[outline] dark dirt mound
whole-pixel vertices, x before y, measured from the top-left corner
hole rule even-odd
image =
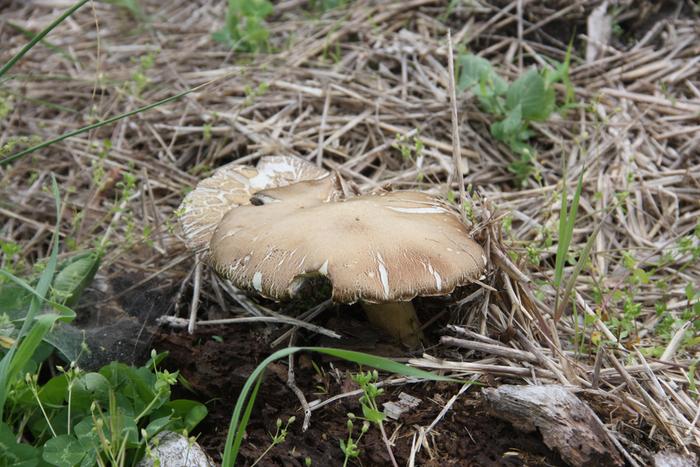
[[[199,441],[214,458],[220,459],[231,413],[240,389],[256,365],[271,352],[267,343],[269,336],[264,327],[229,327],[200,329],[193,337],[185,333],[161,331],[154,344],[159,351],[168,350],[171,356],[165,361],[174,369],[179,369],[197,392],[197,398],[207,404],[210,414],[200,427]],[[250,465],[268,446],[278,418],[285,420],[294,414],[297,418],[285,442],[271,450],[258,465],[277,466],[303,466],[305,457],[310,457],[314,466],[342,465],[343,455],[339,447],[339,439],[347,437],[346,416],[348,412],[361,413],[357,397],[347,397],[313,412],[310,429],[302,434],[300,404],[286,385],[287,369],[286,360],[271,365],[261,388],[239,459],[240,465]],[[486,414],[478,389],[465,393],[428,436],[428,448],[424,447],[416,456],[416,465],[436,466],[441,465],[532,465],[564,465],[560,458],[548,449],[537,434],[524,434]],[[380,401],[395,400],[401,390],[422,400],[418,408],[402,417],[401,423],[386,422],[388,436],[394,434],[396,442],[394,453],[399,464],[406,465],[411,451],[411,442],[417,426],[427,426],[434,420],[446,402],[459,389],[456,385],[441,383],[422,383],[388,388]],[[357,369],[338,361],[331,361],[316,355],[304,355],[299,358],[295,369],[297,384],[310,400],[323,398],[356,389],[349,373]],[[362,465],[391,465],[378,429],[372,427],[362,440],[360,460]],[[324,371],[319,374],[311,363],[311,358]],[[331,365],[339,371],[332,371],[338,378],[331,375]]]

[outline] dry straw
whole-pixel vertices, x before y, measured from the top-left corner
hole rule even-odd
[[[417,366],[466,375],[490,374],[495,380],[537,384],[554,381],[573,387],[597,411],[609,434],[631,464],[646,465],[652,452],[669,445],[681,451],[700,448],[699,404],[691,373],[699,348],[684,346],[687,326],[665,339],[659,335],[656,304],[664,302],[677,319],[688,306],[686,286],[700,287],[700,267],[686,251],[658,268],[650,267],[696,230],[700,212],[700,31],[688,8],[672,11],[628,5],[617,20],[639,25],[636,41],[608,43],[603,56],[588,64],[575,56],[570,73],[578,106],[532,127],[540,178],[519,186],[507,168],[514,155],[489,135],[490,115],[483,113],[469,94],[457,94],[461,148],[453,152],[447,36],[450,27],[456,56],[466,48],[489,60],[503,76],[514,80],[528,65],[546,66],[550,59],[563,60],[570,35],[585,48],[585,21],[598,2],[481,1],[459,3],[425,0],[390,3],[359,1],[317,19],[301,13],[297,1],[281,2],[269,25],[274,54],[250,57],[227,50],[211,41],[210,34],[224,20],[223,2],[180,1],[143,2],[152,21],[139,25],[126,11],[99,1],[80,11],[47,37],[54,47],[37,46],[13,70],[16,77],[3,83],[0,97],[14,106],[0,122],[0,146],[19,134],[45,139],[219,78],[224,79],[172,103],[64,141],[0,169],[0,240],[20,243],[19,257],[29,264],[45,255],[54,220],[51,195],[42,189],[53,172],[61,184],[67,211],[60,235],[86,246],[111,223],[117,183],[127,171],[138,178],[119,225],[113,226],[112,242],[102,274],[140,273],[154,287],[173,287],[187,278],[194,264],[177,235],[173,210],[205,171],[235,159],[248,164],[265,154],[297,154],[332,169],[364,191],[386,186],[443,193],[460,190],[453,157],[465,158],[464,184],[475,189],[465,197],[473,207],[474,232],[492,259],[483,292],[454,309],[449,334],[430,354],[410,361]],[[549,231],[556,237],[562,186],[573,187],[584,168],[583,189],[570,251],[580,252],[590,236],[596,233],[589,263],[582,270],[561,319],[555,323],[552,281],[556,246],[545,243]],[[0,24],[1,59],[19,50],[26,39],[11,24],[36,31],[51,21],[62,1],[12,2]],[[649,275],[636,286],[633,302],[641,306],[630,336],[620,341],[609,319],[624,312],[616,294],[630,288],[630,260]],[[419,158],[403,158],[395,147],[397,135],[420,138],[424,146]],[[230,307],[227,289],[207,279],[200,289],[202,298]],[[155,66],[141,71],[149,80],[138,95],[133,87],[141,56],[152,56]],[[138,239],[143,225],[154,227],[152,247]],[[527,246],[538,246],[539,266],[528,261]],[[248,302],[245,315],[273,316]],[[661,347],[657,358],[638,350]],[[310,319],[319,313],[305,313],[295,319]],[[95,184],[97,167],[104,173]],[[565,281],[574,268],[564,268]],[[199,317],[208,319],[200,304]]]

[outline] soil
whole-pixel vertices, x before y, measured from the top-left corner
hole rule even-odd
[[[199,442],[215,460],[220,460],[231,414],[240,389],[257,364],[269,354],[270,328],[262,326],[225,326],[198,330],[192,337],[185,332],[162,330],[155,336],[154,348],[171,352],[166,366],[180,370],[196,393],[195,398],[207,404],[210,414],[199,427]],[[251,465],[270,444],[270,433],[274,433],[276,420],[280,418],[285,422],[292,414],[296,417],[285,442],[271,450],[258,464],[264,466],[303,466],[305,458],[310,457],[314,466],[329,466],[342,465],[344,458],[339,446],[339,439],[347,437],[347,412],[361,413],[357,397],[348,397],[313,412],[310,427],[304,434],[301,430],[302,414],[298,400],[286,385],[287,365],[286,359],[270,366],[261,387],[239,458],[239,465]],[[478,388],[463,394],[430,434],[427,445],[416,456],[416,465],[433,466],[445,465],[464,466],[504,465],[511,466],[528,465],[532,466],[565,465],[560,458],[546,447],[537,433],[525,434],[486,414]],[[410,455],[412,438],[417,426],[427,426],[434,420],[444,405],[458,390],[457,385],[444,383],[420,383],[388,388],[379,401],[397,400],[399,392],[404,392],[422,400],[416,409],[402,415],[400,422],[385,421],[386,432],[395,436],[394,454],[400,465],[407,465]],[[349,374],[357,369],[340,361],[307,354],[299,357],[295,366],[296,383],[309,399],[324,399],[356,388]],[[361,455],[354,465],[373,466],[391,465],[378,429],[373,426],[362,439],[360,445]],[[193,394],[184,391],[176,396],[193,398]],[[323,372],[315,371],[311,359]],[[384,351],[392,346],[384,343]]]

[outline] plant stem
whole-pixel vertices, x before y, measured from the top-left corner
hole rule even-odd
[[[58,436],[57,435],[55,431],[40,399],[38,396],[38,392],[36,388],[32,384],[32,392],[38,404],[43,415],[52,434],[54,438]]]
[[[409,347],[414,348],[419,346],[422,336],[420,325],[415,309],[410,301],[404,302],[396,302],[377,304],[373,304],[362,302],[362,306],[370,322],[375,326],[380,328],[390,335]]]
[[[128,112],[123,113],[69,132],[18,152],[3,159],[0,159],[0,166],[4,165],[17,159],[25,155],[69,138],[106,125],[122,119],[151,109],[178,99],[186,95],[196,91],[211,83],[211,81],[189,89],[177,94]]]
[[[259,461],[263,459],[270,450],[275,446],[276,446],[276,443],[272,442],[262,454],[252,463],[250,467],[254,467]]]
[[[27,53],[52,30],[70,16],[78,9],[84,5],[89,0],[80,0],[67,10],[42,31],[33,37],[33,39],[28,43],[0,69],[0,78],[8,71]]]
[[[390,457],[392,464],[395,467],[399,467],[391,449],[391,445],[386,435],[386,433],[382,422],[380,421],[378,424],[381,432],[383,441],[386,447]]]

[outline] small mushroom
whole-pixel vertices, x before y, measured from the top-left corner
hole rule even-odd
[[[332,287],[332,300],[344,304],[361,303],[371,322],[409,346],[416,347],[421,339],[420,325],[411,301],[416,296],[445,295],[477,278],[486,267],[486,258],[481,247],[471,239],[467,228],[453,209],[435,197],[415,191],[382,192],[345,198],[336,173],[322,178],[260,191],[253,196],[251,205],[241,205],[226,213],[211,238],[209,260],[219,274],[231,280],[236,286],[252,290],[269,299],[282,300],[293,297],[305,278],[316,275],[326,276]]]
[[[207,249],[214,230],[226,213],[232,208],[240,205],[247,204],[254,193],[266,189],[284,186],[301,181],[315,179],[325,176],[328,172],[300,158],[293,156],[265,156],[260,159],[256,167],[228,164],[217,169],[212,176],[203,180],[185,197],[180,207],[183,213],[180,220],[185,236],[187,247],[192,251],[203,252]]]

